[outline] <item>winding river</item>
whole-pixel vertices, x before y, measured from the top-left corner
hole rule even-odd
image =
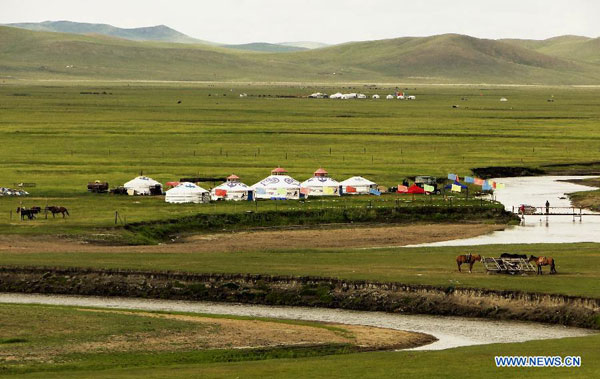
[[[596,242],[600,244],[600,216],[584,216],[593,213],[585,210],[581,219],[570,216],[526,216],[520,225],[510,227],[504,230],[472,238],[438,242],[418,245],[419,246],[466,246],[492,244],[560,243]],[[505,189],[495,191],[496,200],[502,203],[508,211],[516,210],[521,203],[538,207],[543,207],[548,200],[551,207],[571,207],[571,202],[565,194],[575,192],[593,190],[597,188],[566,182],[563,180],[589,178],[591,176],[541,176],[539,177],[518,177],[493,179],[506,185]]]
[[[121,309],[130,309],[154,311],[181,312],[290,319],[371,326],[426,333],[437,337],[438,341],[414,350],[438,350],[464,346],[497,343],[522,342],[532,340],[583,336],[594,334],[592,330],[552,325],[511,321],[501,321],[452,317],[394,314],[390,313],[355,311],[335,309],[296,307],[268,306],[228,303],[199,302],[129,298],[114,298],[7,293],[0,293],[0,303],[61,305]]]

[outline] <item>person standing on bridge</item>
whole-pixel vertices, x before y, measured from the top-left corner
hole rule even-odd
[[[545,204],[546,208],[546,213],[548,216],[549,212],[550,204],[548,200],[547,200]]]

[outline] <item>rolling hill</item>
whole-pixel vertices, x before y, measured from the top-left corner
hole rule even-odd
[[[86,35],[95,34],[139,41],[156,41],[180,43],[202,43],[215,44],[213,43],[196,39],[179,32],[164,25],[135,28],[121,28],[106,24],[101,24],[83,23],[67,21],[46,21],[38,23],[14,23],[4,25],[13,27],[36,31],[82,34]]]
[[[593,39],[588,37],[567,35],[569,36],[561,36],[539,41],[535,40],[505,40],[506,42],[514,45],[532,49],[538,52],[552,56],[568,59],[573,59],[585,62],[600,64],[600,38]]]
[[[589,61],[575,60],[548,54],[510,42],[480,39],[462,35],[451,34],[428,37],[415,37],[350,43],[313,50],[279,53],[257,53],[200,44],[183,44],[148,41],[138,42],[104,36],[38,32],[8,27],[0,27],[0,76],[20,78],[161,80],[206,81],[278,81],[353,82],[511,83],[520,84],[600,84],[600,65]]]

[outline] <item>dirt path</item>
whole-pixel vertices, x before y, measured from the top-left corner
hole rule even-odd
[[[332,229],[257,231],[189,236],[178,243],[148,246],[103,246],[88,244],[78,241],[48,236],[18,236],[6,235],[0,236],[0,252],[21,252],[26,253],[37,252],[129,252],[152,253],[179,252],[222,252],[317,248],[348,248],[401,246],[473,237],[504,229],[506,225],[468,224],[427,224],[423,225],[351,227]]]

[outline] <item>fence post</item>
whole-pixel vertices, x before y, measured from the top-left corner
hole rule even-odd
[[[114,220],[115,225],[117,224],[118,220],[118,211],[115,211],[115,222]]]

